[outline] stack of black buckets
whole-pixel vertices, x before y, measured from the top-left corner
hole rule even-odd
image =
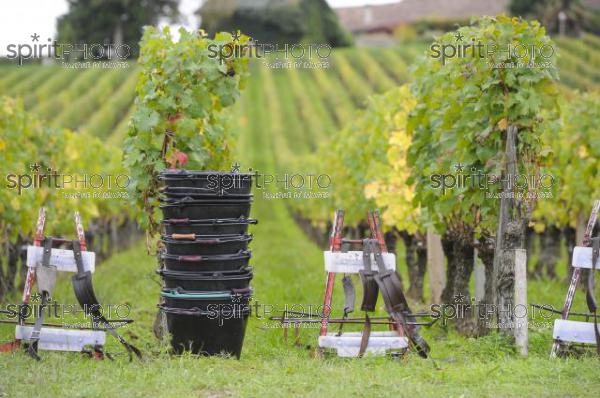
[[[158,271],[163,280],[160,308],[166,314],[168,330],[171,336],[171,344],[175,353],[186,351],[207,355],[227,354],[240,358],[246,326],[250,311],[252,269],[249,265],[251,254],[248,245],[252,238],[248,233],[248,226],[258,221],[249,218],[252,199],[251,188],[252,174],[169,169],[160,174],[163,221],[163,232],[162,239],[164,250],[160,255],[160,267]]]

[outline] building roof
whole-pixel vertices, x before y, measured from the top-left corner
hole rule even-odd
[[[509,0],[404,0],[396,3],[355,7],[334,8],[343,27],[354,33],[387,30],[392,31],[396,26],[427,18],[466,19],[473,16],[490,15],[495,15],[506,12]]]

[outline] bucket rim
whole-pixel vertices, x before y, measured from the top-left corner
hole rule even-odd
[[[247,258],[251,258],[252,254],[251,250],[241,250],[236,253],[228,254],[202,255],[186,255],[168,254],[165,249],[160,255],[160,260],[171,260],[189,262],[217,261],[231,260],[235,260]]]
[[[206,170],[199,170],[177,169],[165,169],[159,173],[159,179],[192,179],[210,176],[210,175],[225,176],[238,176],[246,178],[250,178],[257,173],[232,172],[230,171]]]
[[[161,291],[161,297],[177,299],[192,299],[196,300],[219,299],[231,299],[235,296],[241,296],[244,298],[252,297],[253,289],[250,287],[245,289],[233,289],[225,291],[191,291],[180,288],[163,288]]]
[[[240,269],[229,271],[176,271],[163,268],[157,268],[156,273],[165,277],[177,279],[194,280],[211,280],[215,279],[224,280],[236,280],[253,279],[253,267],[249,266],[250,267],[241,267]]]
[[[162,220],[161,223],[167,225],[171,225],[175,226],[182,225],[190,225],[194,226],[199,225],[213,226],[220,225],[234,225],[257,224],[259,220],[252,218],[247,218],[242,216],[238,218],[225,218],[203,219],[195,219],[197,220],[186,218],[177,219],[171,218]]]

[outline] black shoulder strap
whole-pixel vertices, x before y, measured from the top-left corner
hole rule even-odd
[[[594,316],[594,329],[596,344],[596,349],[599,356],[600,356],[600,332],[598,323],[597,304],[594,295],[595,276],[596,266],[600,256],[600,237],[596,237],[592,239],[592,265],[588,275],[586,298],[588,309]]]
[[[375,311],[379,292],[375,277],[376,271],[372,270],[371,263],[372,244],[370,239],[365,239],[363,242],[363,269],[358,272],[360,276],[363,288],[363,298],[361,306],[361,310],[365,312],[370,312]]]
[[[343,319],[347,319],[348,315],[354,311],[355,294],[355,290],[353,282],[350,276],[345,274],[342,280],[343,289],[344,293],[344,308]],[[339,326],[337,336],[341,336],[342,335],[344,323],[342,322]]]
[[[133,353],[139,358],[142,357],[141,352],[134,346],[130,344],[120,335],[116,331],[104,316],[101,311],[101,306],[94,293],[92,282],[92,275],[90,271],[85,271],[81,251],[81,246],[79,241],[73,240],[73,248],[74,256],[78,271],[76,275],[72,277],[72,282],[75,294],[79,303],[86,313],[91,316],[94,324],[101,323],[105,326],[106,330],[122,344],[128,352],[131,361]]]
[[[420,356],[426,358],[430,349],[426,341],[418,333],[418,326],[414,325],[416,321],[415,317],[410,315],[411,313],[406,299],[402,291],[402,284],[399,276],[395,270],[387,270],[377,241],[374,241],[372,248],[374,253],[374,257],[379,270],[375,277],[376,282],[383,297],[386,310],[397,325],[401,326],[412,346],[414,346]]]
[[[344,275],[342,281],[344,292],[344,317],[353,312],[354,310],[355,294],[355,290],[353,282],[349,275]]]
[[[368,347],[368,343],[370,338],[371,330],[371,322],[367,312],[365,312],[365,322],[362,333],[360,345],[359,350],[358,357],[362,357],[366,351]]]

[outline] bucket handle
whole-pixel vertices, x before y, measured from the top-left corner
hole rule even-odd
[[[203,257],[198,255],[182,255],[178,257],[178,260],[184,262],[198,262],[203,260]]]
[[[189,309],[171,307],[161,304],[157,304],[159,309],[166,313],[170,313],[178,315],[183,315],[198,316],[211,315],[211,312],[202,310],[198,307],[194,307]]]
[[[220,191],[219,190],[215,188],[199,187],[172,187],[164,186],[159,188],[159,192],[163,193],[167,191],[169,191],[170,188],[174,188],[175,193],[176,192],[178,188],[186,189],[187,190],[193,192],[200,192],[217,193]]]
[[[190,219],[188,218],[182,218],[180,219],[171,219],[165,220],[167,223],[172,224],[186,224],[190,222]]]
[[[194,240],[196,239],[196,235],[192,233],[193,234],[172,234],[171,237],[172,239],[177,240]]]

